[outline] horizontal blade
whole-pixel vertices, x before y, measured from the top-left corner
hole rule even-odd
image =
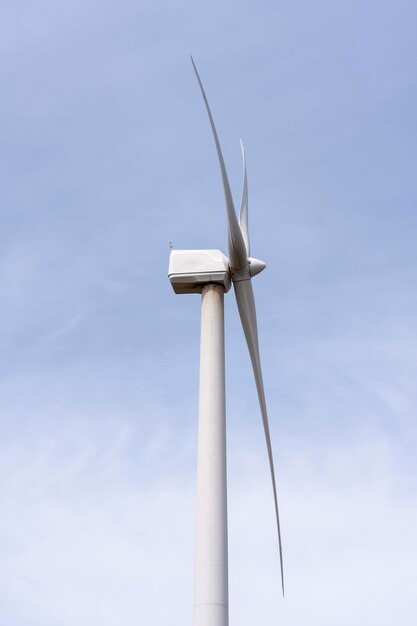
[[[222,178],[227,210],[228,228],[228,239],[229,259],[231,267],[236,270],[240,270],[246,268],[248,264],[248,257],[245,244],[236,214],[225,165],[219,140],[203,85],[192,57],[191,59],[205,104],[215,142]]]
[[[243,164],[244,175],[242,195],[241,202],[240,215],[239,222],[245,244],[248,257],[250,256],[250,242],[249,238],[248,217],[248,194],[247,175],[247,171],[245,155],[244,148],[242,140],[240,140]]]
[[[257,326],[255,304],[251,279],[234,282],[234,286],[238,308],[252,364],[258,395],[262,417],[272,481],[279,545],[282,591],[284,596],[284,584],[283,561],[281,537],[276,484],[269,427],[263,383],[260,359]]]

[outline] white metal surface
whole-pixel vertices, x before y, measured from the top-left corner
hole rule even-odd
[[[216,148],[222,179],[225,198],[228,226],[228,250],[230,266],[235,270],[239,270],[244,269],[247,265],[247,257],[248,255],[244,238],[236,214],[232,195],[223,156],[215,125],[202,82],[200,78],[196,67],[192,58],[192,62],[205,104],[211,127]]]
[[[227,258],[220,250],[172,250],[170,254],[168,276],[174,290],[177,294],[196,293],[201,293],[203,286],[210,283],[220,284],[227,293],[231,286],[229,263]]]
[[[248,207],[248,192],[246,166],[246,160],[243,151],[244,181],[241,205],[240,222],[238,222],[231,193],[230,186],[221,148],[214,122],[204,88],[193,60],[193,65],[201,91],[209,119],[215,143],[225,196],[228,227],[228,249],[230,270],[239,312],[252,364],[261,411],[268,454],[273,489],[278,537],[282,591],[284,595],[284,578],[282,548],[276,484],[268,418],[261,369],[259,350],[256,314],[251,278],[256,275],[265,268],[265,263],[249,256]]]
[[[261,370],[255,304],[251,279],[265,268],[265,263],[250,256],[248,217],[248,194],[246,164],[243,148],[244,180],[239,223],[236,215],[225,165],[216,129],[204,89],[194,63],[194,67],[204,100],[215,142],[225,195],[228,230],[228,259],[219,250],[173,250],[170,255],[169,278],[175,292],[179,294],[192,293],[202,293],[199,417],[197,501],[194,607],[194,626],[228,626],[228,582],[227,515],[225,392],[224,345],[224,293],[228,291],[233,281],[239,313],[252,364],[263,423],[273,489],[280,561],[282,590],[284,594],[284,577],[281,538],[276,485],[268,418]]]
[[[224,328],[224,291],[222,286],[211,284],[203,287],[202,294],[199,413],[197,499],[194,608],[194,626],[228,626],[228,580],[226,450]]]

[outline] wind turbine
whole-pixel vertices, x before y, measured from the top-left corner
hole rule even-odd
[[[241,146],[244,172],[243,187],[239,222],[236,214],[220,144],[204,88],[192,57],[191,59],[207,111],[216,147],[221,173],[226,203],[228,227],[228,258],[219,250],[171,250],[168,275],[176,294],[202,293],[199,401],[196,540],[194,602],[194,626],[228,626],[228,570],[225,393],[224,336],[224,293],[228,292],[232,283],[253,369],[263,423],[272,482],[278,537],[282,591],[284,595],[283,560],[274,465],[260,360],[255,303],[251,279],[265,268],[265,263],[250,256],[248,221],[248,192],[245,156],[242,141]]]

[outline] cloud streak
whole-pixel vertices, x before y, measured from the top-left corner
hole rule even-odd
[[[145,621],[151,626],[167,622],[176,623],[190,619],[193,557],[194,481],[194,431],[183,442],[173,433],[140,438],[140,426],[121,414],[96,429],[71,417],[58,426],[42,412],[20,436],[1,443],[2,470],[0,539],[3,562],[0,588],[2,617],[10,626],[94,624],[113,625],[122,619],[127,625]],[[413,481],[396,462],[389,436],[373,429],[367,439],[338,445],[322,454],[304,444],[281,443],[286,452],[279,465],[280,500],[282,511],[288,597],[280,599],[278,560],[270,485],[264,452],[235,436],[229,458],[231,619],[245,626],[259,616],[266,625],[275,623],[278,617],[291,625],[308,619],[312,624],[353,623],[392,623],[393,615],[400,615],[404,623],[411,625],[410,612],[416,610],[412,581],[417,573],[415,564],[417,509]]]

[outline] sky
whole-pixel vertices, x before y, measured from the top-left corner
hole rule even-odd
[[[237,205],[242,182],[239,139],[245,142],[249,182],[249,213],[252,254],[268,264],[254,282],[263,368],[278,484],[287,596],[282,599],[272,492],[256,390],[232,291],[226,297],[226,339],[230,584],[230,623],[244,626],[276,624],[414,626],[417,619],[417,412],[417,268],[416,111],[417,5],[413,0],[269,1],[192,1],[3,0],[0,9],[0,348],[0,624],[6,626],[181,626],[192,622],[200,297],[174,295],[167,278],[169,242],[176,248],[226,248],[226,218],[219,170],[207,117],[189,57],[194,55],[211,104]]]

